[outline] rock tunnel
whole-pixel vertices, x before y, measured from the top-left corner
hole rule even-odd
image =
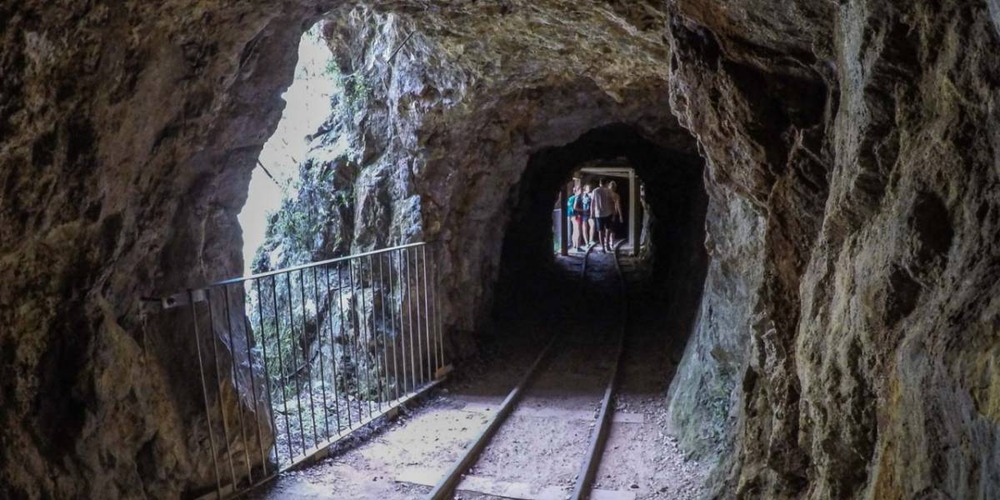
[[[997,363],[1000,327],[1000,123],[999,13],[993,1],[829,2],[754,0],[646,2],[588,1],[339,2],[330,0],[230,3],[177,0],[163,3],[25,2],[0,6],[0,293],[0,496],[14,498],[190,497],[210,484],[191,357],[195,346],[148,309],[145,300],[236,275],[243,269],[239,214],[260,149],[277,124],[302,33],[318,21],[348,90],[313,140],[317,154],[301,163],[302,191],[342,201],[313,210],[333,227],[308,245],[289,247],[284,264],[426,239],[439,243],[447,349],[458,360],[473,356],[498,304],[509,300],[510,283],[551,251],[539,213],[549,214],[556,188],[579,160],[626,156],[647,183],[653,214],[653,276],[685,340],[669,391],[659,397],[670,417],[664,427],[686,452],[712,464],[705,488],[711,496],[757,498],[991,498],[1000,495],[1000,419]]]
[[[704,234],[707,198],[703,182],[703,162],[695,152],[693,138],[685,141],[684,132],[674,132],[666,136],[647,138],[635,127],[621,124],[610,124],[591,130],[565,145],[542,149],[531,155],[522,178],[514,188],[508,205],[512,213],[504,237],[494,314],[503,316],[519,309],[512,304],[545,301],[544,293],[560,293],[539,283],[552,259],[550,236],[552,232],[551,211],[554,198],[575,169],[590,162],[624,160],[633,168],[645,187],[645,199],[650,211],[647,230],[650,241],[644,258],[650,279],[657,283],[658,297],[649,300],[662,300],[665,310],[663,328],[664,332],[678,332],[674,340],[682,347],[691,329],[699,304],[707,266],[707,256],[704,249]]]

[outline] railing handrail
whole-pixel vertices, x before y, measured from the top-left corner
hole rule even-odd
[[[207,288],[231,285],[243,283],[247,281],[268,277],[280,274],[346,261],[358,258],[399,250],[427,245],[429,242],[417,242],[369,251],[301,265],[252,275],[228,279],[212,283],[200,288]]]

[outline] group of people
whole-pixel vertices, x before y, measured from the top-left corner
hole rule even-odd
[[[601,246],[603,252],[607,253],[614,250],[614,234],[613,224],[623,222],[620,199],[615,182],[600,178],[597,187],[593,187],[589,182],[574,187],[573,194],[567,199],[567,214],[572,222],[570,240],[577,251],[585,251],[584,245],[589,246],[595,244],[595,235]]]

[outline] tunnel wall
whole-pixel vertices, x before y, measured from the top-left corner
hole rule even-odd
[[[708,210],[704,243],[708,253],[709,261],[703,289],[693,294],[701,301],[695,304],[695,316],[692,333],[686,343],[675,343],[669,351],[675,354],[678,348],[684,351],[668,394],[668,421],[670,433],[677,437],[681,446],[689,456],[708,463],[716,463],[734,448],[736,425],[742,394],[741,376],[747,369],[750,335],[755,314],[755,294],[763,280],[762,270],[747,264],[761,261],[763,220],[745,200],[714,188]]]
[[[715,227],[728,233],[740,259],[723,259],[710,275],[702,324],[726,309],[726,284],[715,280],[728,260],[739,279],[728,295],[750,303],[732,308],[731,324],[748,343],[747,364],[739,377],[735,446],[714,483],[723,495],[771,498],[990,498],[1000,494],[996,361],[1000,313],[997,254],[1000,175],[998,109],[1000,61],[990,56],[1000,45],[986,2],[786,2],[780,9],[765,1],[685,1],[676,2],[670,26],[672,106],[700,141],[712,182],[727,200],[742,198],[743,208],[717,220]],[[691,349],[681,376],[697,380],[699,352]],[[733,228],[751,224],[760,230],[751,240],[732,234]]]
[[[191,363],[194,340],[183,330],[154,327],[161,318],[141,300],[240,273],[242,268],[237,213],[245,198],[253,161],[281,114],[279,94],[291,81],[296,44],[308,23],[319,15],[315,2],[169,2],[162,3],[48,2],[6,2],[0,9],[0,166],[0,390],[0,498],[177,498],[215,484],[196,370]]]

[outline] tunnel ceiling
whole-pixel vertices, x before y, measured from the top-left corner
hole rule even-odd
[[[1000,496],[1000,362],[1000,178],[1000,59],[1000,18],[995,0],[844,1],[680,0],[670,2],[456,1],[345,3],[298,0],[234,2],[190,0],[57,3],[31,0],[0,6],[0,171],[0,493],[13,497],[173,497],[205,484],[207,476],[197,421],[185,403],[193,398],[190,381],[170,370],[180,338],[147,329],[141,299],[240,272],[240,231],[236,220],[256,157],[279,117],[298,38],[324,12],[331,12],[327,33],[343,74],[355,74],[361,89],[319,140],[347,139],[350,153],[314,157],[302,169],[318,179],[325,166],[341,165],[353,193],[351,233],[339,236],[344,248],[366,248],[403,240],[438,239],[446,246],[449,338],[461,353],[488,307],[502,244],[486,225],[509,218],[507,202],[535,151],[568,143],[600,125],[625,122],[659,145],[704,156],[708,203],[704,246],[710,260],[696,325],[670,395],[670,430],[689,448],[718,463],[711,486],[724,496],[784,498]]]

